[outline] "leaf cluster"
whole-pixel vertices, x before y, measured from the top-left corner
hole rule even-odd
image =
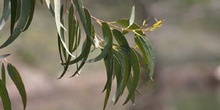
[[[125,105],[130,99],[134,104],[135,98],[135,91],[137,91],[137,87],[141,71],[140,69],[142,65],[150,73],[148,73],[151,79],[153,78],[155,58],[153,48],[148,38],[145,36],[146,32],[153,31],[162,25],[164,21],[158,21],[152,26],[148,26],[147,20],[143,22],[142,27],[135,23],[135,7],[132,8],[130,19],[121,19],[111,22],[104,21],[92,16],[88,9],[83,4],[81,0],[55,0],[52,2],[49,0],[45,0],[45,2],[54,19],[56,25],[58,50],[61,62],[64,69],[59,78],[62,78],[66,73],[71,64],[76,66],[76,70],[70,77],[77,75],[80,75],[81,70],[85,64],[97,62],[103,60],[106,68],[107,80],[102,92],[106,92],[103,109],[105,109],[109,99],[114,79],[116,80],[117,87],[116,88],[115,94],[112,100],[115,105],[123,94],[126,88],[129,92],[124,103]],[[10,15],[10,35],[6,41],[0,45],[0,49],[8,46],[23,32],[27,30],[31,23],[34,13],[36,0],[4,0],[4,5],[2,18],[0,20],[0,31],[1,31]],[[26,104],[26,95],[24,86],[20,76],[16,68],[9,63],[7,66],[7,71],[17,87],[22,99],[25,110]],[[5,68],[3,63],[2,65],[2,78],[0,81],[0,93],[5,110],[10,110],[10,99],[8,96],[7,90],[5,86]],[[102,29],[102,35],[98,35],[94,26],[94,23],[98,23]],[[127,39],[131,39],[128,33],[132,33],[135,45],[131,47]],[[100,53],[95,57],[90,59],[89,56],[94,50],[100,50]],[[0,56],[1,60],[9,55],[5,54]],[[83,29],[85,37],[81,34]],[[43,4],[43,0],[39,1]],[[83,46],[79,49],[81,44]]]
[[[22,79],[19,72],[17,70],[15,66],[13,66],[10,62],[9,64],[5,58],[11,54],[3,54],[5,55],[0,55],[0,59],[2,62],[1,67],[1,71],[0,88],[0,96],[2,100],[4,110],[12,110],[11,106],[11,102],[8,91],[6,87],[6,81],[7,77],[6,75],[8,74],[11,80],[12,80],[16,87],[21,97],[23,105],[23,109],[25,110],[27,103],[27,97],[25,87],[23,83]],[[3,61],[5,61],[7,64],[6,68],[5,65]]]

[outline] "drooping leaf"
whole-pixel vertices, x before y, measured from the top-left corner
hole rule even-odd
[[[2,17],[0,19],[0,31],[1,31],[5,24],[10,14],[10,0],[4,0],[3,13]]]
[[[120,96],[123,94],[124,90],[125,89],[130,76],[131,70],[131,66],[129,60],[128,54],[126,50],[122,48],[120,48],[116,51],[114,51],[114,54],[118,59],[122,68],[121,67],[122,75],[122,81],[119,88],[117,88],[115,96],[114,95],[115,99],[114,97],[115,100],[113,100],[114,104],[116,104]]]
[[[30,11],[27,23],[23,31],[27,30],[31,23],[34,15],[35,7],[36,0],[30,0]]]
[[[88,53],[86,54],[85,55],[83,59],[82,58],[83,61],[79,64],[81,65],[77,66],[77,70],[75,72],[71,77],[73,77],[78,74],[79,75],[82,68],[85,64],[87,62],[85,62],[87,59],[89,55],[89,53]]]
[[[71,52],[72,52],[72,50],[76,36],[75,35],[76,31],[75,33],[76,28],[75,30],[76,27],[75,26],[76,22],[74,18],[74,9],[72,3],[69,9],[68,22],[68,37],[69,45],[68,46],[70,47],[68,47]]]
[[[86,54],[89,54],[91,47],[91,41],[88,39],[86,39],[83,44],[81,54],[77,57],[69,62],[70,66],[72,64],[74,64],[80,61],[86,56],[88,55]],[[64,64],[65,66],[65,63]]]
[[[121,83],[122,79],[121,67],[119,59],[115,56],[112,57],[114,57],[113,60],[113,64],[114,62],[113,67],[114,74],[116,78],[116,81],[117,87],[115,88],[119,88]]]
[[[108,102],[111,90],[111,85],[113,84],[109,83],[111,84],[107,85],[107,89],[108,88],[105,95],[104,103],[103,110],[105,110]]]
[[[135,35],[135,39],[134,37],[136,43],[140,50],[143,56],[143,61],[144,59],[145,64],[147,64],[150,71],[149,75],[151,79],[152,79],[154,71],[155,59],[154,53],[152,45],[148,39],[144,36]]]
[[[85,33],[88,35],[90,36],[88,37],[92,37],[91,33],[92,35],[92,26],[91,17],[90,13],[87,8],[83,8],[84,10],[86,22],[87,26],[86,24],[88,30],[89,31]]]
[[[129,45],[124,35],[119,31],[115,29],[113,30],[113,34],[116,40],[120,46],[125,48],[129,48]]]
[[[71,5],[69,9],[68,22],[68,31],[70,32],[68,32],[69,48],[70,52],[74,52],[76,50],[80,43],[81,36],[81,32],[79,24],[79,22],[76,18],[74,14],[75,14],[74,12],[74,8],[72,4]]]
[[[75,58],[75,56],[71,53],[66,45],[66,43],[65,43],[63,38],[64,38],[62,34],[61,35],[61,31],[63,28],[66,32],[66,30],[62,23],[61,22],[61,14],[62,6],[62,2],[61,1],[63,0],[54,0],[54,7],[55,21],[57,29],[58,34],[61,42],[65,50],[71,57]]]
[[[28,19],[30,11],[30,0],[21,0],[21,11],[18,22],[16,26],[14,31],[13,31],[11,35],[0,47],[0,49],[5,47],[12,43],[23,31]]]
[[[5,86],[5,84],[0,78],[0,94],[3,105],[4,110],[12,110],[11,107],[11,103],[8,92]]]
[[[6,80],[5,71],[5,67],[3,62],[2,64],[1,71],[1,75],[2,81],[5,85],[6,84]]]
[[[133,71],[133,77],[132,75],[128,77],[130,77],[130,79],[128,83],[127,81],[127,86],[129,89],[129,94],[126,99],[123,105],[127,103],[130,99],[131,100],[134,95],[138,82],[139,78],[140,70],[138,57],[135,51],[129,47],[129,45],[126,39],[123,34],[119,31],[117,30],[113,30],[114,36],[119,45],[128,52],[129,61]]]
[[[126,100],[123,105],[127,103],[131,98],[132,100],[132,98],[135,94],[136,89],[138,84],[140,73],[140,68],[139,63],[138,56],[135,50],[134,49],[130,49],[130,60],[129,60],[132,67],[133,73],[132,77],[131,75],[130,83],[127,84],[129,92],[128,96],[127,96]]]
[[[84,12],[84,11],[83,7],[84,9],[82,2],[82,0],[74,0],[74,5],[75,3],[76,8],[78,11],[80,18],[81,21],[83,25],[84,31],[85,29],[86,34],[90,36],[90,34],[89,29],[87,25],[86,16]]]
[[[23,104],[23,106],[24,110],[25,110],[27,102],[27,97],[25,87],[23,83],[22,79],[19,73],[15,67],[11,64],[9,63],[7,66],[7,70],[8,72],[10,77],[14,83],[18,90],[22,100]]]
[[[4,55],[0,55],[0,60],[5,58],[9,56],[11,54],[2,54]]]
[[[74,26],[75,26],[75,30],[74,33],[75,31],[74,37],[75,35],[74,40],[74,45],[71,51],[73,52],[76,51],[76,50],[79,46],[81,39],[81,30],[79,25],[79,21],[77,19],[76,22]]]
[[[89,11],[85,8],[83,8],[84,10],[86,21],[86,25],[88,30],[84,30],[89,32],[86,32],[87,36],[87,39],[88,37],[91,41],[94,46],[95,44],[94,43],[94,39],[93,41],[95,34],[95,30],[93,25],[91,21],[91,15]]]
[[[78,63],[80,61],[82,61],[79,67],[78,67],[76,71],[71,77],[75,76],[81,69],[84,65],[86,60],[87,60],[88,56],[90,52],[91,45],[91,41],[88,39],[86,39],[83,44],[82,49],[82,51],[80,55],[75,58],[75,59],[70,61],[66,63],[62,63],[62,65],[70,65]],[[59,78],[62,78],[64,76],[65,72],[63,72],[60,76]]]
[[[20,3],[21,5],[20,1],[16,0],[12,0],[11,3],[11,17],[10,32],[11,36],[12,35],[14,28],[15,25],[19,17],[17,16],[20,16]]]
[[[109,51],[111,51],[113,41],[112,38],[112,33],[110,28],[107,23],[103,22],[102,25],[103,36],[105,41],[105,45],[102,51],[98,56],[93,59],[91,59],[87,61],[88,63],[95,62],[102,60],[104,58],[105,58]]]
[[[112,53],[109,53],[104,60],[105,66],[106,67],[107,79],[104,89],[105,90],[106,89],[105,101],[104,102],[103,110],[105,110],[106,106],[108,102],[111,90],[112,83],[113,73],[113,57]]]

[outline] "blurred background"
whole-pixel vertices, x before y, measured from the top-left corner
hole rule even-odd
[[[220,35],[220,0],[83,0],[85,5],[95,17],[108,21],[113,21],[122,18],[129,18],[132,5],[135,5],[137,17],[136,22],[140,23],[145,19],[150,18],[149,24],[154,23],[154,18],[165,21],[164,25],[156,31],[147,34],[147,36],[152,42],[156,55],[156,65],[154,82],[150,84],[146,81],[147,77],[146,73],[142,72],[141,80],[138,88],[142,94],[137,94],[135,106],[130,103],[122,107],[124,98],[114,107],[110,102],[107,110],[219,110],[220,108]],[[72,75],[74,68],[70,69],[66,76],[61,79],[57,79],[62,71],[62,67],[59,60],[57,45],[57,38],[54,20],[45,5],[41,5],[37,2],[36,12],[31,26],[28,31],[24,32],[14,43],[7,48],[1,50],[1,53],[12,53],[8,60],[13,63],[19,70],[25,83],[28,95],[28,103],[27,110],[101,110],[103,105],[104,95],[102,92],[106,78],[106,74],[102,61],[94,64],[87,64],[82,71],[80,77],[68,78]],[[15,110],[22,110],[22,106],[20,98],[13,84],[8,83],[8,87],[12,101],[12,105]],[[2,42],[7,38],[9,31],[7,26],[0,34],[0,41]],[[0,9],[0,16],[2,13],[2,6]],[[4,1],[0,1],[1,7]]]

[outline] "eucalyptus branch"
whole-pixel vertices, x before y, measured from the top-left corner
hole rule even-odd
[[[126,87],[128,91],[127,97],[123,104],[123,105],[130,101],[135,104],[135,94],[137,91],[137,87],[141,71],[141,66],[144,65],[149,72],[147,73],[151,79],[153,78],[155,59],[153,48],[149,39],[145,36],[146,32],[151,32],[162,26],[164,20],[157,20],[151,27],[144,21],[141,27],[135,23],[135,7],[133,6],[131,11],[131,15],[129,19],[120,19],[112,22],[108,22],[97,18],[91,15],[88,9],[83,4],[81,0],[55,0],[51,4],[50,0],[45,0],[46,4],[54,19],[56,26],[56,33],[58,33],[58,52],[63,70],[59,78],[65,76],[70,66],[71,65],[76,64],[76,70],[72,76],[79,75],[83,67],[88,63],[94,63],[99,61],[103,61],[105,66],[107,79],[103,91],[106,94],[104,99],[103,110],[105,110],[111,93],[112,85],[114,78],[116,81],[116,85],[117,85],[115,94],[112,100],[115,105],[118,102],[119,98],[123,95]],[[0,49],[3,49],[15,41],[22,33],[28,29],[32,21],[35,10],[36,0],[4,0],[3,14],[0,20],[0,32],[5,25],[9,15],[11,14],[10,24],[10,37],[7,38],[5,42],[0,45]],[[17,69],[6,60],[6,57],[10,54],[0,54],[0,59],[6,61],[8,74],[16,86],[21,97],[24,110],[26,109],[27,100],[26,91],[23,82]],[[2,70],[2,79],[0,79],[0,94],[2,101],[4,110],[11,110],[11,103],[5,83],[6,82],[5,75],[5,68],[3,63],[1,68]],[[129,32],[135,34],[132,37],[135,43],[135,47],[130,46],[126,37]],[[95,20],[102,29],[102,35],[98,35],[91,19]],[[92,51],[92,46],[101,50],[93,59],[89,57]],[[83,39],[81,34],[82,30],[85,32],[87,38]],[[81,53],[78,52],[80,45],[82,45]],[[43,4],[43,0],[39,1]],[[67,20],[63,18],[67,16]]]

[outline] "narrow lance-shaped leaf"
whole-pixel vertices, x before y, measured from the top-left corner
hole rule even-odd
[[[78,63],[77,66],[77,69],[73,75],[70,77],[74,77],[77,73],[79,75],[82,68],[85,64],[87,59],[88,59],[88,58],[90,51],[91,46],[91,42],[88,38],[87,36],[87,39],[86,39],[89,45],[84,45],[89,47],[83,47],[88,49],[88,50],[83,56],[83,58],[81,63],[78,67]],[[84,51],[86,50],[81,50]],[[77,63],[79,62],[75,62]]]
[[[0,94],[3,105],[4,110],[11,110],[11,103],[8,92],[5,86],[5,82],[4,84],[3,82],[0,78]]]
[[[116,104],[119,98],[123,93],[128,81],[129,77],[130,77],[131,67],[130,62],[129,64],[128,54],[125,52],[127,51],[122,48],[120,48],[116,51],[114,51],[114,55],[119,59],[120,64],[122,68],[121,67],[122,75],[122,81],[119,88],[117,88],[115,96],[114,95],[115,99],[114,97],[115,100],[113,100],[114,104]]]
[[[19,17],[19,20],[15,29],[12,33],[12,34],[0,47],[0,49],[5,47],[12,43],[21,33],[23,30],[27,22],[30,11],[30,0],[21,0],[21,13]]]
[[[10,32],[11,36],[12,35],[14,28],[15,25],[19,17],[17,16],[20,16],[20,9],[21,11],[19,4],[20,6],[20,1],[15,0],[11,0],[11,17]]]
[[[68,30],[69,30],[68,34],[69,40],[69,45],[68,43],[69,47],[69,49],[72,53],[73,52],[76,50],[80,43],[81,36],[81,32],[79,24],[79,22],[76,18],[75,16],[74,9],[73,5],[71,3],[71,7],[69,9],[68,24]]]
[[[62,44],[63,43],[61,43],[59,35],[56,37],[58,37],[57,42],[58,40],[57,44],[58,42],[58,50],[60,59],[62,64],[65,63],[64,60],[63,56],[64,58],[62,51],[63,53],[62,47],[63,49]]]
[[[106,56],[109,51],[111,51],[113,41],[112,40],[112,35],[111,30],[107,23],[103,22],[102,25],[103,36],[105,41],[105,45],[103,50],[102,51],[98,56],[93,59],[88,60],[87,62],[90,62],[88,63],[92,62],[96,62],[102,59]]]
[[[61,9],[62,5],[61,0],[54,0],[54,7],[55,17],[55,21],[57,29],[58,35],[59,33],[60,40],[63,46],[66,51],[71,57],[75,58],[74,54],[73,56],[72,54],[69,50],[67,46],[66,45],[66,44],[63,39],[63,35],[61,33],[61,28],[65,30],[66,31],[65,27],[63,25],[63,23],[62,25],[60,18],[61,20]]]
[[[135,19],[135,6],[132,7],[131,15],[129,21],[129,26],[130,26],[134,23]]]
[[[34,15],[35,7],[36,0],[30,0],[30,12],[28,20],[26,25],[23,31],[27,30],[31,23]]]
[[[155,59],[153,48],[149,40],[144,36],[135,35],[135,41],[138,47],[139,47],[141,52],[142,52],[143,58],[145,63],[148,64],[149,69],[150,71],[149,75],[151,79],[152,79],[154,71]]]
[[[81,39],[81,30],[79,26],[79,21],[78,20],[74,21],[76,22],[74,26],[75,26],[75,29],[74,33],[75,31],[74,36],[75,36],[74,39],[74,45],[71,51],[73,52],[76,51],[76,50],[79,46]]]
[[[9,63],[7,66],[7,70],[9,74],[10,77],[14,83],[18,90],[20,94],[23,104],[24,110],[25,110],[27,102],[27,97],[25,87],[22,80],[20,75],[16,68],[11,64]]]
[[[69,9],[68,22],[68,39],[69,45],[68,43],[69,47],[69,49],[72,53],[72,50],[76,36],[75,35],[76,31],[75,33],[76,28],[75,30],[76,26],[75,28],[76,22],[74,16],[74,9],[72,3]]]
[[[113,66],[114,69],[113,69],[115,77],[116,77],[117,88],[119,88],[121,83],[122,79],[121,66],[119,60],[116,56],[112,56],[114,57],[113,60],[114,65]]]
[[[2,63],[1,72],[2,75],[1,76],[3,83],[6,84],[6,79],[5,72],[5,68],[4,63]]]
[[[113,71],[113,58],[112,53],[109,53],[104,60],[105,65],[106,69],[107,77],[107,81],[105,85],[104,90],[106,89],[105,101],[104,102],[103,110],[105,110],[106,106],[108,102],[111,90],[112,83]]]
[[[130,49],[130,60],[129,60],[132,67],[133,73],[133,78],[131,75],[131,79],[130,82],[132,83],[128,83],[129,88],[127,89],[129,89],[129,93],[126,99],[126,100],[123,105],[127,103],[131,98],[132,100],[132,98],[135,94],[136,89],[138,84],[140,72],[140,68],[139,63],[138,56],[135,50],[134,49]]]
[[[62,65],[69,65],[67,64],[71,65],[80,62],[78,61],[82,61],[80,65],[81,66],[77,66],[77,70],[76,71],[71,77],[75,76],[77,73],[78,75],[78,73],[84,65],[86,60],[87,60],[88,56],[90,52],[91,45],[91,41],[88,39],[86,39],[83,44],[82,51],[80,55],[73,60],[71,60],[71,61],[67,63],[63,63]],[[60,76],[59,78],[62,78],[65,73],[64,71]]]
[[[83,5],[82,0],[74,0],[74,5],[75,3],[76,9],[77,9],[81,20],[83,25],[84,31],[85,29],[86,34],[90,36],[89,29],[87,26],[86,16],[83,9]]]
[[[72,50],[75,39],[76,38],[75,33],[76,33],[75,30],[76,27],[75,26],[76,22],[74,18],[73,19],[74,15],[73,16],[74,12],[74,9],[72,3],[69,9],[68,22],[68,48],[72,54]],[[63,61],[62,56],[67,56],[62,54],[64,52],[60,51],[59,51],[62,63],[67,63],[64,65],[63,64],[64,68],[63,71],[61,75],[62,75],[60,78],[66,73],[69,67],[69,63],[71,59],[71,57],[69,54],[67,58],[64,58],[67,60],[64,62],[64,59]],[[63,47],[60,41],[60,38],[58,44]],[[59,50],[63,50],[63,48],[59,48]],[[63,34],[63,30],[62,28],[62,32]]]
[[[113,30],[113,34],[116,40],[120,46],[128,49],[129,47],[129,45],[124,35],[119,31],[115,29]]]
[[[83,8],[84,10],[86,22],[86,25],[88,30],[86,31],[89,31],[85,33],[88,35],[89,38],[90,36],[91,40],[93,36],[92,35],[92,25],[90,12],[87,10],[89,9]]]
[[[4,0],[3,13],[3,14],[0,20],[0,31],[1,31],[5,24],[10,14],[10,0]]]
[[[17,20],[20,19],[21,10],[22,8],[21,9],[22,4],[21,1],[23,0],[17,0],[16,6],[17,5],[15,9],[11,10],[11,14],[14,13],[12,11],[16,11],[16,13],[15,22],[19,21]],[[11,1],[12,3],[12,0]],[[15,1],[16,0],[14,0],[14,1]]]
[[[4,55],[0,55],[0,60],[5,58],[9,56],[11,54],[2,54]]]
[[[135,51],[129,47],[129,45],[126,39],[123,34],[119,31],[117,30],[113,30],[114,36],[116,39],[119,45],[129,53],[128,55],[129,59],[129,61],[131,65],[133,71],[133,75],[134,76],[130,75],[130,79],[128,83],[127,81],[127,86],[129,90],[129,94],[123,105],[126,104],[131,98],[133,101],[133,97],[138,83],[139,78],[140,70],[139,64],[138,57]]]

